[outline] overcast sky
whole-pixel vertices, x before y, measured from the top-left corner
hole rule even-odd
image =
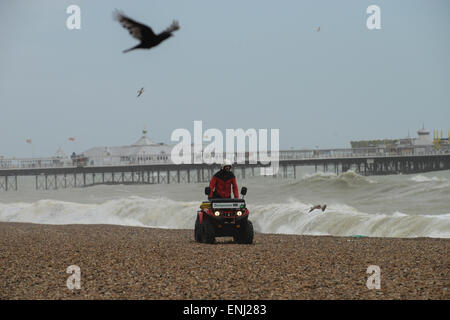
[[[0,155],[21,157],[53,155],[59,146],[67,153],[84,151],[95,146],[115,146],[131,144],[138,140],[145,126],[152,141],[169,143],[172,130],[184,127],[193,133],[193,120],[202,120],[204,129],[280,129],[280,148],[349,147],[349,141],[354,140],[415,136],[418,128],[449,130],[450,120],[450,0],[393,1],[367,0],[340,1],[192,0],[188,1],[156,0],[136,1],[114,0],[41,0],[0,0]],[[160,33],[176,18],[182,28],[171,38],[154,49],[121,53],[138,43],[111,17],[115,7]],[[67,7],[73,3],[81,7],[81,30],[67,30]],[[373,4],[381,7],[381,30],[369,30],[366,25],[368,6]],[[137,99],[137,90],[145,87],[145,93]]]

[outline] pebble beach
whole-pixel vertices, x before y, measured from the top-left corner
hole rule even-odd
[[[365,299],[449,299],[450,269],[449,259],[450,240],[437,238],[368,238],[267,234],[256,233],[253,245],[236,245],[231,238],[218,238],[215,244],[201,244],[194,241],[193,230],[179,229],[175,230],[111,225],[49,225],[22,223],[0,223],[0,299],[91,299],[210,300],[223,299],[238,300]],[[66,273],[67,267],[77,265],[81,272],[80,289],[68,289],[67,281],[71,274]],[[367,270],[372,264],[380,267],[380,289],[368,289],[367,282],[370,275]]]

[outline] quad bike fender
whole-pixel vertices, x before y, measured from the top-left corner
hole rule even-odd
[[[202,211],[199,211],[197,212],[198,214],[200,224],[202,224],[204,218],[204,214],[206,214]]]

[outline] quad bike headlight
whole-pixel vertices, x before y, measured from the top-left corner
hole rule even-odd
[[[242,215],[242,211],[237,211],[236,215],[237,213],[237,216],[241,216]]]
[[[215,213],[215,216],[220,216],[220,212],[219,211],[215,211],[214,215]]]

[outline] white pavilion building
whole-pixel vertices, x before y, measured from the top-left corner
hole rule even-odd
[[[173,146],[162,143],[155,143],[146,136],[147,131],[143,129],[143,136],[133,144],[128,146],[106,147],[94,147],[84,152],[83,155],[88,158],[88,165],[93,165],[100,166],[104,165],[153,164],[171,163],[170,156]]]

